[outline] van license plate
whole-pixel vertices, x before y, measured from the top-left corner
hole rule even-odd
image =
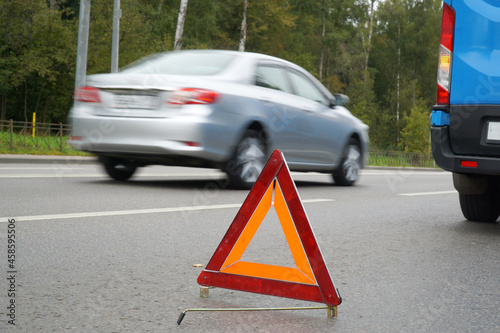
[[[487,140],[496,141],[500,141],[500,122],[490,122],[492,121],[488,122]]]

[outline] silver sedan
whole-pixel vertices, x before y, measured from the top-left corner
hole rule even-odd
[[[73,128],[70,144],[77,149],[97,155],[110,176],[117,180],[128,180],[138,167],[156,164],[182,166],[219,168],[227,173],[230,186],[247,189],[255,182],[269,155],[277,148],[283,152],[290,170],[331,173],[336,184],[349,186],[357,181],[360,169],[365,165],[369,141],[368,126],[352,115],[345,107],[348,97],[341,95],[333,95],[309,73],[297,65],[281,59],[256,53],[208,50],[190,50],[155,54],[130,65],[118,73],[89,75],[86,80],[86,85],[75,89],[73,106],[68,117]]]

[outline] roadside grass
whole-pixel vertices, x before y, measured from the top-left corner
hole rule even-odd
[[[67,142],[69,138],[69,135],[58,136],[38,134],[34,136],[20,133],[11,133],[3,131],[4,132],[0,132],[0,154],[17,154],[40,155],[76,156],[91,156],[90,154],[73,149]]]

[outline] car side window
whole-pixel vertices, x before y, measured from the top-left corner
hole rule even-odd
[[[255,85],[262,87],[278,90],[289,93],[292,93],[286,77],[286,73],[284,69],[280,67],[273,66],[267,65],[258,65],[256,71],[255,81]]]
[[[328,99],[317,87],[310,79],[303,75],[298,72],[289,69],[290,78],[295,90],[295,94],[302,97],[315,101],[322,104],[326,106],[330,106],[330,102]]]

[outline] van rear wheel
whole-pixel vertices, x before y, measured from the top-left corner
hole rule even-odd
[[[459,198],[461,209],[463,214],[466,219],[471,221],[486,222],[493,222],[497,220],[500,215],[500,207],[498,204],[498,197],[494,191],[489,190],[486,193],[477,195],[459,194]]]

